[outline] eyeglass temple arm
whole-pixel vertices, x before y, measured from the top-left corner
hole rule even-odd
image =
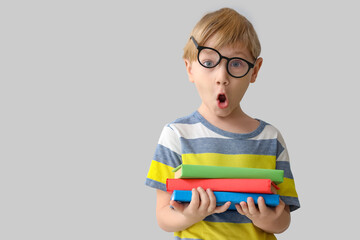
[[[198,48],[198,44],[194,37],[192,35],[190,38],[193,42],[195,44],[196,48]]]

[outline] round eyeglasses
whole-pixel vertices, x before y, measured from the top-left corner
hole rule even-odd
[[[193,36],[191,36],[191,38],[196,47],[198,51],[198,56],[197,54],[198,61],[200,65],[206,68],[213,68],[217,66],[221,61],[222,59],[226,59],[227,61],[227,71],[229,75],[235,78],[241,78],[245,76],[250,70],[250,69],[254,67],[254,64],[242,58],[237,57],[231,58],[226,57],[221,55],[217,50],[209,47],[199,46],[197,42]]]

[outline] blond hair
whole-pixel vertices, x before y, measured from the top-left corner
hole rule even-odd
[[[191,33],[198,43],[198,44],[203,46],[209,38],[215,36],[215,44],[214,48],[220,48],[226,46],[233,46],[240,43],[244,45],[249,51],[254,59],[254,60],[259,57],[261,50],[261,45],[253,25],[243,16],[233,9],[227,8],[222,8],[222,9],[209,13],[202,17],[200,21],[195,26]],[[190,38],[184,48],[183,58],[194,62],[197,58],[197,50]]]

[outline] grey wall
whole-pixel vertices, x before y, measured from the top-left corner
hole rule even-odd
[[[357,26],[360,18],[354,1],[218,1],[213,0],[183,1],[85,1],[4,1],[0,3],[0,141],[0,239],[124,239],[125,235],[132,239],[172,239],[172,235],[159,229],[155,220],[155,190],[143,186],[161,129],[166,123],[195,111],[200,102],[193,86],[187,79],[182,58],[182,49],[194,25],[205,13],[225,6],[234,8],[247,17],[255,27],[262,43],[264,63],[256,83],[249,88],[243,103],[244,110],[251,116],[265,120],[280,129],[287,143],[302,208],[292,214],[292,226],[278,239],[294,239],[341,238],[346,230],[349,237],[357,232],[352,216],[359,213],[354,197],[358,160],[359,115],[357,105],[359,101],[358,88],[358,63],[360,35]]]

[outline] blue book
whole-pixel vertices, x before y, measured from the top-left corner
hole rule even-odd
[[[217,206],[220,206],[224,204],[229,201],[231,202],[231,207],[230,205],[229,210],[236,210],[235,205],[236,204],[238,204],[243,201],[247,202],[247,197],[252,197],[254,200],[255,204],[257,204],[257,200],[261,195],[264,199],[267,206],[273,207],[277,206],[279,203],[279,195],[277,194],[263,194],[253,193],[231,192],[225,192],[215,191],[213,192],[216,198],[217,202]],[[174,190],[172,194],[171,199],[179,202],[191,202],[192,192],[187,190]]]

